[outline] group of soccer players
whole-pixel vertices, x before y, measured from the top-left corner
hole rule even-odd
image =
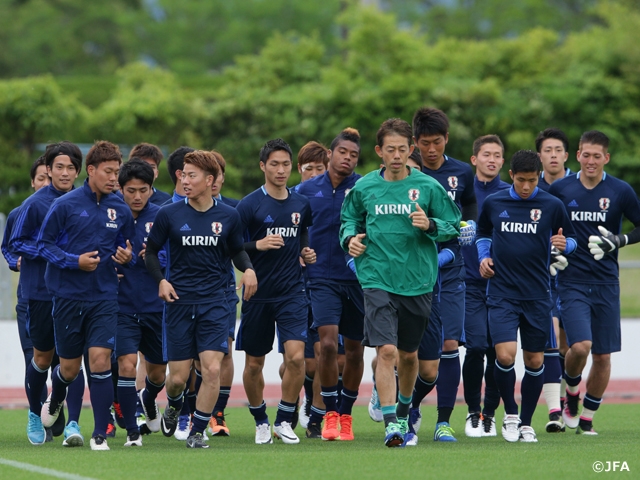
[[[234,374],[232,345],[245,352],[244,388],[256,425],[255,444],[301,442],[294,429],[300,422],[308,439],[354,441],[352,410],[363,375],[364,346],[376,348],[370,417],[385,424],[384,444],[390,447],[417,445],[422,418],[420,403],[437,387],[437,413],[433,441],[456,442],[450,422],[461,376],[468,410],[464,433],[470,437],[496,436],[495,411],[502,399],[505,411],[501,432],[506,441],[537,442],[531,420],[542,391],[549,407],[548,432],[564,432],[566,427],[594,436],[593,419],[609,380],[610,354],[621,349],[617,248],[640,241],[640,204],[631,186],[604,173],[610,140],[600,131],[583,133],[577,155],[581,171],[574,175],[565,168],[570,142],[560,129],[546,128],[535,141],[536,151],[516,151],[510,162],[511,185],[500,180],[504,148],[498,135],[484,135],[473,143],[472,167],[443,153],[449,140],[448,116],[433,107],[416,111],[412,126],[400,119],[385,120],[377,134],[376,150],[382,167],[362,177],[354,172],[360,157],[360,133],[349,127],[338,134],[328,148],[316,142],[308,142],[297,155],[301,184],[287,188],[294,162],[292,149],[281,139],[269,140],[258,153],[265,184],[239,201],[221,196],[226,162],[220,153],[180,147],[166,161],[175,189],[171,196],[152,187],[163,155],[153,144],[137,144],[124,165],[118,146],[104,140],[95,143],[85,157],[86,180],[80,188],[73,187],[84,160],[78,146],[65,141],[49,145],[30,170],[35,193],[9,215],[2,248],[11,269],[20,272],[17,311],[26,367],[25,388],[29,403],[27,437],[36,446],[60,434],[68,447],[85,445],[79,424],[86,371],[95,423],[90,442],[92,450],[108,450],[107,438],[114,435],[113,417],[127,433],[126,446],[142,446],[142,435],[160,431],[184,441],[189,448],[209,448],[207,431],[214,436],[229,436],[225,413]],[[283,362],[280,370],[282,393],[272,426],[263,396],[265,356],[271,351],[276,335]],[[520,413],[515,398],[515,363],[518,330],[525,363]],[[590,353],[593,360],[580,412],[580,378]],[[237,289],[242,289],[241,323],[236,333]],[[155,400],[165,388],[168,404],[162,415]],[[627,235],[619,234],[623,216],[636,227]],[[463,366],[459,358],[459,345],[467,348]],[[52,391],[46,395],[50,369]],[[484,408],[481,399],[483,378],[485,382]]]

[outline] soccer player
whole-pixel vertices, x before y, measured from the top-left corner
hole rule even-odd
[[[555,279],[552,279],[551,285],[553,308],[552,312],[553,320],[553,330],[549,347],[545,352],[545,367],[543,393],[549,411],[549,421],[546,425],[546,431],[550,433],[564,432],[565,428],[562,418],[561,384],[564,368],[564,356],[568,348],[564,331],[560,329],[560,314],[558,308],[558,299]],[[565,168],[565,163],[568,157],[569,140],[564,132],[556,128],[547,128],[538,134],[535,141],[536,149],[543,165],[538,187],[548,192],[552,183],[571,174],[569,168]]]
[[[249,403],[249,409],[256,422],[255,444],[273,443],[263,395],[264,381],[262,372],[266,354],[271,351],[277,326],[279,342],[284,346],[284,358],[285,368],[282,383],[282,394],[273,428],[273,436],[288,444],[298,444],[299,439],[292,428],[297,398],[304,381],[304,352],[308,323],[308,305],[299,257],[307,264],[315,263],[315,252],[308,247],[308,228],[311,223],[310,202],[303,196],[289,190],[286,185],[292,169],[292,150],[281,138],[266,142],[260,151],[260,167],[265,175],[265,184],[241,200],[237,207],[248,241],[245,245],[255,269],[261,287],[251,300],[243,302],[241,322],[238,335],[237,349],[245,351],[246,357],[243,382]]]
[[[482,277],[488,279],[487,296],[489,327],[496,354],[494,376],[506,410],[501,433],[507,442],[537,442],[536,435],[530,423],[543,386],[544,351],[549,339],[551,320],[550,267],[566,267],[566,259],[561,254],[570,254],[576,247],[572,226],[564,207],[555,197],[537,188],[541,166],[537,153],[529,150],[521,150],[512,155],[510,172],[513,187],[486,197],[478,221],[478,237],[476,244]],[[518,329],[520,334],[525,366],[525,374],[521,384],[522,406],[520,417],[514,393],[516,379],[514,364],[516,355]]]
[[[232,258],[237,268],[245,272],[239,284],[245,286],[244,297],[246,301],[255,293],[257,283],[254,271],[243,247],[241,224],[238,212],[213,198],[212,187],[220,170],[214,154],[203,151],[192,151],[184,156],[181,184],[187,199],[162,207],[157,215],[149,236],[145,256],[145,263],[158,285],[159,296],[165,301],[164,347],[169,366],[169,374],[166,381],[168,403],[161,421],[161,430],[165,436],[172,436],[175,432],[183,401],[183,394],[190,374],[192,359],[198,355],[201,363],[202,382],[193,416],[192,428],[186,442],[187,448],[209,448],[202,437],[217,399],[220,385],[220,367],[224,354],[228,352],[228,324],[229,308],[224,291],[228,281],[228,272],[224,267],[228,258]],[[169,256],[166,278],[162,271],[158,253],[167,241]]]
[[[549,191],[563,202],[568,211],[577,234],[578,248],[569,268],[559,273],[557,285],[562,322],[570,348],[566,355],[564,375],[567,387],[563,417],[566,427],[578,428],[577,432],[592,435],[597,434],[593,428],[593,417],[601,402],[610,377],[611,353],[621,350],[619,287],[617,249],[640,241],[640,208],[636,194],[627,183],[604,173],[604,166],[610,161],[609,138],[603,133],[595,130],[586,132],[581,136],[577,156],[581,168],[578,173],[552,183]],[[590,352],[592,357],[592,366],[587,380],[582,413],[579,412],[581,375]],[[620,234],[623,215],[636,227],[629,233],[625,235]]]
[[[92,450],[108,450],[106,431],[110,416],[109,409],[113,401],[113,386],[111,378],[111,355],[115,342],[118,308],[118,279],[115,266],[129,263],[133,260],[131,241],[135,235],[134,224],[129,207],[117,196],[111,194],[116,183],[121,163],[121,153],[116,145],[105,141],[97,141],[86,155],[86,169],[88,177],[83,186],[64,195],[53,203],[43,223],[37,240],[38,254],[48,261],[45,278],[47,288],[53,297],[53,315],[56,349],[60,358],[60,364],[53,373],[52,391],[42,408],[41,415],[44,426],[51,426],[58,416],[69,386],[79,374],[84,351],[88,350],[90,377],[90,394],[95,423],[90,444]]]
[[[184,167],[184,156],[189,153],[195,150],[190,147],[182,146],[171,153],[167,161],[167,166],[168,172],[175,186],[175,188],[171,199],[164,203],[165,205],[186,199],[186,196],[182,184],[182,171]]]
[[[500,396],[494,379],[495,351],[491,342],[488,330],[488,311],[486,294],[487,282],[480,274],[476,247],[473,245],[461,247],[465,264],[465,325],[466,352],[462,370],[465,402],[467,403],[468,411],[465,427],[465,434],[469,437],[495,436],[496,432],[494,415],[500,401]],[[490,195],[511,187],[500,179],[500,171],[504,163],[504,149],[501,139],[496,135],[485,135],[476,139],[473,144],[473,155],[470,160],[476,169],[474,188],[478,205],[481,209],[484,201]],[[485,380],[485,396],[484,407],[481,411],[481,391],[483,376]],[[487,358],[486,371],[483,367],[485,354]]]
[[[341,217],[340,244],[355,259],[358,278],[364,290],[365,308],[364,334],[363,345],[377,348],[376,384],[385,424],[385,445],[390,447],[403,445],[408,428],[408,417],[418,370],[417,350],[429,319],[431,292],[437,276],[437,241],[445,241],[459,236],[460,211],[437,181],[406,166],[407,160],[414,147],[410,145],[412,136],[411,126],[401,119],[390,119],[383,122],[377,133],[376,153],[383,159],[384,167],[368,174],[356,183],[344,200]],[[394,369],[397,362],[398,380],[398,404],[395,403],[396,384]]]
[[[352,408],[357,396],[364,369],[363,352],[364,300],[362,290],[353,271],[348,265],[339,243],[340,213],[343,201],[361,175],[354,173],[360,154],[360,135],[354,128],[346,128],[331,142],[329,166],[325,173],[301,184],[298,191],[309,199],[313,218],[313,225],[309,230],[310,246],[318,252],[317,263],[307,266],[308,282],[313,312],[313,328],[318,331],[320,348],[317,360],[317,370],[320,377],[321,393],[325,408],[313,403],[306,434],[308,438],[349,441],[354,440]],[[343,338],[346,358],[342,376],[343,384],[341,401],[338,407],[339,368],[338,361],[339,333]],[[321,429],[323,416],[324,424]]]
[[[133,147],[129,154],[129,159],[138,158],[149,164],[152,168],[154,173],[154,182],[157,178],[159,173],[159,167],[163,157],[162,151],[155,145],[147,143],[140,143]],[[165,204],[172,196],[164,192],[158,190],[153,186],[152,195],[149,201],[154,204],[159,205]]]
[[[45,154],[45,161],[47,172],[51,179],[50,185],[40,189],[24,201],[12,230],[10,244],[13,251],[22,257],[21,266],[21,294],[28,303],[28,315],[29,337],[33,345],[33,358],[27,369],[27,380],[30,387],[28,392],[30,409],[27,431],[29,439],[32,444],[44,443],[45,430],[40,417],[42,390],[45,386],[56,351],[54,337],[54,327],[52,295],[45,280],[46,259],[38,249],[37,241],[43,222],[52,203],[74,188],[73,182],[77,178],[82,162],[82,154],[77,146],[69,142],[62,142],[48,145]],[[67,401],[69,409],[69,423],[65,429],[63,446],[82,446],[84,442],[78,424],[84,389],[84,373],[74,383]]]
[[[144,260],[147,239],[160,207],[150,202],[153,191],[154,172],[149,163],[134,159],[124,164],[120,170],[118,178],[124,200],[131,210],[135,225],[135,236],[132,240],[133,249],[141,260],[129,268],[119,269],[120,277],[118,300],[119,308],[116,341],[116,353],[119,369],[119,377],[117,385],[119,403],[124,419],[127,432],[127,440],[124,446],[142,446],[142,441],[136,419],[136,406],[138,394],[135,385],[138,350],[144,354],[146,362],[146,385],[139,395],[146,419],[146,425],[152,433],[160,430],[160,417],[156,401],[157,396],[164,386],[165,381],[166,363],[163,359],[162,330],[163,302],[157,297],[157,285],[145,267]]]
[[[413,402],[412,425],[418,424],[420,417],[419,404],[436,383],[438,414],[434,435],[434,441],[455,442],[454,432],[449,423],[456,399],[461,373],[458,346],[464,342],[464,324],[465,274],[459,239],[439,244],[439,271],[440,279],[434,293],[439,300],[433,303],[430,324],[419,352],[420,370]],[[474,235],[475,221],[478,212],[474,189],[474,178],[470,165],[445,155],[444,151],[449,138],[449,120],[442,110],[424,107],[418,110],[413,117],[413,140],[420,153],[424,165],[423,172],[437,180],[445,189],[450,197],[458,206],[467,225],[462,228],[460,241],[469,244]],[[437,341],[441,330],[443,332],[444,342]]]

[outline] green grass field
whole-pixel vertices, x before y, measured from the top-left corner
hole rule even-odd
[[[501,437],[472,439],[464,437],[464,408],[455,408],[452,420],[459,441],[455,444],[434,443],[431,439],[436,407],[423,405],[423,426],[420,432],[420,444],[414,448],[390,449],[383,446],[383,425],[370,421],[365,406],[354,409],[355,442],[326,442],[302,438],[300,445],[254,445],[253,440],[253,420],[246,408],[229,409],[227,417],[232,437],[211,439],[209,450],[187,450],[183,442],[157,434],[144,437],[142,449],[124,448],[124,432],[119,430],[115,439],[109,439],[110,452],[92,452],[87,445],[92,423],[90,410],[83,411],[81,418],[87,446],[73,449],[62,448],[60,438],[42,446],[33,446],[28,443],[25,432],[26,410],[1,410],[0,459],[11,460],[65,472],[67,476],[59,478],[136,479],[219,478],[276,479],[301,478],[307,480],[333,478],[365,479],[374,478],[394,479],[403,478],[471,478],[475,479],[494,478],[575,478],[593,475],[593,462],[627,461],[632,477],[637,477],[640,467],[638,448],[637,421],[640,411],[639,404],[603,405],[596,417],[595,424],[600,436],[592,437],[576,435],[572,429],[563,434],[547,434],[544,430],[546,408],[541,404],[533,421],[540,441],[536,444],[507,443]],[[0,463],[0,478],[21,479],[50,477],[25,471]],[[304,435],[299,426],[296,433]],[[503,417],[500,410],[496,417]]]

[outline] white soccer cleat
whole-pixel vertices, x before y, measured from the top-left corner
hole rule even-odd
[[[538,443],[537,438],[534,429],[530,426],[524,426],[520,427],[520,439],[519,437],[520,442],[531,443]]]
[[[180,441],[186,441],[189,436],[192,424],[190,415],[182,415],[178,417],[178,425],[174,433],[174,437]]]
[[[405,436],[405,442],[404,440],[403,446],[417,446],[418,444],[418,435],[414,433],[410,432],[408,432]]]
[[[139,433],[135,433],[127,436],[127,441],[124,445],[124,447],[130,447],[135,446],[142,447],[142,438],[140,434]]]
[[[271,429],[269,424],[265,423],[262,423],[256,426],[255,441],[256,444],[270,444],[274,442],[271,435]]]
[[[51,411],[51,401],[52,393],[50,393],[47,398],[45,402],[42,406],[41,413],[40,418],[41,416],[42,425],[47,428],[52,427],[59,415],[62,409],[64,401],[59,403],[57,407],[54,411]]]
[[[502,431],[502,435],[505,440],[509,442],[518,442],[520,435],[519,424],[520,426],[520,419],[518,415],[505,415],[503,421]]]
[[[154,400],[154,405],[153,410],[148,411],[143,400],[143,395],[144,389],[141,389],[138,393],[139,398],[144,414],[146,421],[147,426],[151,432],[159,432],[161,427],[161,417],[157,403]]]
[[[296,444],[300,442],[299,438],[297,436],[291,427],[291,424],[288,422],[281,422],[281,425],[273,425],[273,434],[274,438],[280,439],[286,444]]]
[[[416,407],[418,408],[411,408],[410,410],[409,421],[411,424],[414,432],[417,434],[421,426],[421,423],[422,419],[420,407]]]
[[[494,416],[483,415],[481,437],[493,437],[497,436],[496,423]]]
[[[382,422],[384,418],[382,412],[376,387],[374,385],[372,392],[368,408],[369,415],[372,420],[376,422]]]
[[[311,404],[305,395],[303,398],[303,402],[298,413],[298,421],[301,426],[305,429],[307,429],[309,421],[310,415],[309,416]]]
[[[98,451],[106,451],[110,450],[109,446],[108,446],[106,438],[100,435],[91,438],[90,443],[91,450]]]
[[[480,413],[469,413],[466,419],[465,428],[465,436],[473,438],[480,438],[482,435],[482,427],[483,427],[481,415]]]

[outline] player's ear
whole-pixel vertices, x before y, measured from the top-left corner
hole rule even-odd
[[[264,162],[260,161],[260,168],[264,173],[265,171],[265,166]]]
[[[415,145],[411,144],[409,150],[409,157],[412,154],[415,148]]]
[[[378,145],[376,145],[375,148],[375,150],[377,154],[381,159],[382,157],[382,151],[380,146]]]
[[[512,183],[514,179],[514,175],[512,171],[513,170],[509,170],[509,174],[512,181]]]

